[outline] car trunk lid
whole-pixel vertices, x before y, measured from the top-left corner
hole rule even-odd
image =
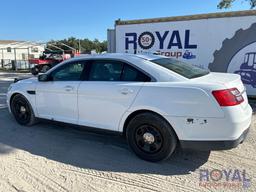
[[[240,104],[243,108],[246,108],[248,104],[248,101],[245,88],[241,80],[241,78],[239,75],[235,74],[223,73],[218,73],[212,72],[207,75],[197,78],[193,79],[193,81],[205,82],[206,83],[220,84],[225,86],[225,88],[229,89],[233,88],[237,88],[238,90],[242,95],[245,101]]]

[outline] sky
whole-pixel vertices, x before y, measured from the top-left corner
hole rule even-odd
[[[217,9],[218,0],[133,0],[75,0],[71,1],[65,0],[11,0],[9,1],[5,0],[1,2],[0,21],[0,40],[24,40],[39,41],[58,40],[70,37],[95,39],[96,38],[102,41],[107,39],[107,29],[114,28],[114,22],[118,19],[124,20],[174,16],[178,16],[194,14],[230,11],[247,10],[249,9],[249,3],[238,0],[231,9],[223,10]]]

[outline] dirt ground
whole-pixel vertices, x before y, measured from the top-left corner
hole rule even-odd
[[[15,77],[21,75],[0,72],[0,191],[20,191],[32,192],[39,191],[54,191],[58,192],[75,191],[107,191],[111,192],[120,191],[208,191],[256,191],[256,115],[253,116],[253,122],[247,140],[241,145],[234,149],[226,151],[198,152],[200,151],[178,151],[169,160],[159,163],[152,163],[141,160],[134,155],[129,149],[125,141],[122,137],[111,135],[96,134],[73,126],[56,123],[44,122],[32,127],[23,127],[17,124],[13,118],[8,112],[5,102],[6,92],[11,80]],[[214,179],[219,178],[221,172],[230,171],[229,180],[225,181],[225,175],[213,184],[211,177],[206,188],[205,182],[200,182],[200,175],[208,171]],[[252,102],[252,106],[256,106],[256,102]],[[215,173],[210,172],[215,169]],[[239,182],[243,180],[248,182]]]

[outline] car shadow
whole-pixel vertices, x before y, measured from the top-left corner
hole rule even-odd
[[[175,175],[188,174],[203,165],[208,159],[210,152],[188,151],[177,150],[171,158],[165,161],[157,163],[153,163],[142,160],[135,156],[133,152],[128,147],[124,138],[118,135],[106,134],[101,134],[89,131],[87,129],[67,124],[52,122],[43,122],[31,127],[24,127],[17,124],[10,114],[8,114],[6,110],[0,110],[0,155],[3,154],[15,152],[15,149],[20,149],[28,152],[32,154],[41,156],[51,160],[75,166],[80,168],[93,169],[102,171],[121,172],[146,174],[144,173],[167,175]]]

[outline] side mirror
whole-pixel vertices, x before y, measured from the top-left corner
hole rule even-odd
[[[42,82],[46,82],[51,80],[50,79],[48,75],[49,74],[42,74],[38,76],[38,81]]]

